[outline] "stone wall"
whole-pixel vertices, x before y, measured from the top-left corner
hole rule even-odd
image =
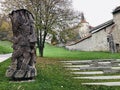
[[[76,50],[87,51],[91,51],[91,38],[89,38],[85,39],[85,40],[73,45],[66,46],[67,49],[72,50]],[[88,47],[88,45],[89,45],[89,46]]]
[[[101,30],[100,31],[93,34],[91,38],[92,38],[92,43],[91,41],[92,47],[92,51],[108,51],[109,50],[108,46],[109,48],[107,40],[107,35],[106,30],[108,28],[110,28],[108,27],[105,29]]]
[[[65,47],[68,48],[66,49],[73,50],[88,51],[109,51],[109,46],[107,40],[107,35],[106,29],[107,29],[111,27],[107,27],[107,28],[103,30],[101,30],[98,32],[92,34],[92,37],[90,37],[74,45],[69,46],[71,45]]]

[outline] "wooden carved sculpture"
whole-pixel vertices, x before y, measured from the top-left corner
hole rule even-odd
[[[13,12],[9,14],[9,16],[11,20],[12,24],[13,36],[13,50],[11,66],[8,68],[6,72],[6,76],[11,78],[14,79],[31,79],[35,77],[36,75],[36,70],[35,66],[36,58],[36,53],[35,48],[36,38],[34,28],[34,19],[32,14],[28,11],[24,9],[19,9],[21,10],[11,11]]]

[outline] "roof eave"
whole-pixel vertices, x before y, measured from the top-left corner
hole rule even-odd
[[[117,11],[114,11],[111,13],[115,14],[120,12],[120,10],[115,10]]]
[[[109,20],[109,21],[98,26],[90,30],[90,34],[91,32],[92,34],[102,30],[103,29],[109,26],[114,24],[113,20]]]

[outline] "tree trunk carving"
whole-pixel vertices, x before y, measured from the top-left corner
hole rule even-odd
[[[36,72],[35,64],[36,60],[36,56],[35,45],[36,41],[37,41],[34,29],[34,19],[32,14],[28,11],[24,9],[19,9],[21,10],[11,11],[13,12],[9,14],[9,16],[11,20],[12,24],[13,36],[13,49],[12,60],[11,65],[6,72],[6,76],[11,78],[14,79],[24,79],[22,80],[27,79],[33,78],[35,77],[37,73]]]

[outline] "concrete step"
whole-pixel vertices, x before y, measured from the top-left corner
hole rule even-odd
[[[101,66],[97,66],[99,67],[95,66],[85,65],[64,65],[64,67],[71,68],[76,68],[80,70],[92,70],[96,69],[94,70],[99,69],[120,69],[120,66],[115,66],[111,67],[113,66],[108,66],[106,65],[105,67]]]
[[[77,67],[79,68],[84,67],[89,67],[91,65],[65,65],[64,67],[70,68]]]
[[[103,70],[110,69],[112,68],[109,66],[103,67],[101,66],[99,67],[80,67],[80,70],[102,70],[105,69]]]
[[[97,62],[95,61],[100,62],[117,62],[115,61],[120,62],[120,59],[97,59],[95,60],[77,60],[65,61],[61,61],[59,62],[68,63],[81,62],[81,63],[86,62]]]
[[[70,68],[65,68],[68,70],[77,71],[75,70],[80,70],[80,68],[78,67],[74,67]]]
[[[78,72],[87,71],[102,71],[106,74],[111,73],[120,73],[120,67],[68,67],[65,69],[73,71],[80,71]]]
[[[74,62],[72,63],[69,62],[65,63],[62,64],[66,65],[90,65],[91,67],[96,66],[94,67],[105,66],[120,66],[120,63],[116,62],[81,62],[83,63],[79,62]]]
[[[120,69],[120,67],[111,67],[111,69]]]
[[[78,65],[84,64],[88,64],[92,63],[92,60],[80,60],[76,61],[59,61],[65,64]]]
[[[89,72],[70,72],[73,74],[77,74],[77,75],[81,74],[90,75],[99,74],[103,74],[103,72],[101,71],[91,71]]]
[[[75,79],[85,79],[98,80],[103,80],[116,79],[120,79],[120,76],[116,75],[117,76],[93,76],[81,77],[72,77]]]
[[[78,62],[79,63],[88,62],[92,62],[92,60],[76,60],[72,61],[61,61],[59,62],[66,63],[74,63]]]
[[[92,80],[96,81],[103,80],[103,81],[107,80],[108,82],[91,82],[83,83],[80,84],[84,85],[98,85],[113,86],[120,86],[120,81],[117,80],[120,79],[120,75],[118,75],[120,73],[120,59],[100,59],[98,60],[80,60],[76,61],[78,60],[74,61],[61,61],[64,65],[65,69],[70,70],[70,71],[73,75],[74,80],[75,79],[79,79],[77,80],[82,79],[84,82],[84,78],[86,80]],[[110,81],[110,80],[114,80],[113,82],[109,82]],[[106,75],[106,76],[103,75],[107,74]],[[112,75],[107,75],[110,74]],[[118,74],[116,75],[114,74]]]
[[[111,86],[120,86],[120,82],[98,82],[96,83],[82,83],[82,85],[98,85]]]

